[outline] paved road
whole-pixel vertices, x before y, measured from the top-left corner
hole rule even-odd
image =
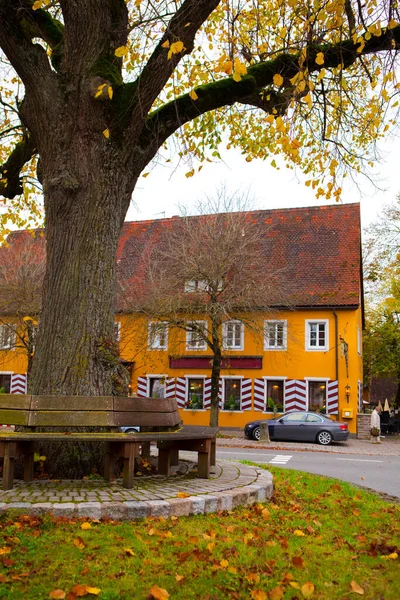
[[[241,448],[217,448],[217,457],[222,459],[241,460],[249,460],[264,464],[269,464],[284,468],[293,469],[337,478],[346,481],[400,498],[400,456],[363,456],[359,454],[331,454],[325,453],[264,450],[257,450]]]

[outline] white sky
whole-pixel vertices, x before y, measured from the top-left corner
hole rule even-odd
[[[185,178],[185,173],[191,170],[191,166],[183,165],[176,167],[155,165],[146,178],[140,178],[133,197],[136,206],[132,205],[128,212],[127,220],[141,220],[168,217],[179,214],[179,204],[190,208],[191,204],[207,193],[210,197],[223,183],[231,193],[239,189],[255,197],[255,209],[284,208],[328,204],[324,198],[316,199],[313,191],[304,185],[305,178],[300,173],[297,179],[294,171],[287,169],[283,164],[279,171],[270,166],[270,160],[265,161],[257,160],[247,163],[239,151],[230,150],[222,154],[224,160],[213,163],[205,163],[201,172],[190,178]],[[359,176],[355,184],[349,181],[342,195],[342,202],[361,202],[362,227],[366,226],[377,217],[383,205],[392,201],[400,191],[400,138],[385,141],[381,146],[382,160],[376,167],[372,176],[379,188],[378,190],[365,176]]]

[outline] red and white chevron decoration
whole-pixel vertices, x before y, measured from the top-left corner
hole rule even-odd
[[[358,381],[358,411],[360,414],[363,410],[363,383],[362,381]]]
[[[307,383],[302,380],[286,380],[285,385],[285,391],[284,408],[285,412],[290,412],[298,410],[301,411],[306,411],[307,407]]]
[[[184,408],[186,404],[186,378],[182,378],[178,377],[176,380],[175,396],[176,396],[177,403],[179,408]]]
[[[209,409],[211,405],[211,378],[208,378],[204,379],[204,386],[203,405],[204,409]]]
[[[148,385],[148,381],[147,377],[140,377],[139,375],[138,380],[137,393],[138,397],[146,397],[148,396],[147,391]]]
[[[265,398],[266,380],[257,378],[254,381],[254,410],[261,411],[265,411]]]
[[[251,410],[252,406],[252,379],[241,379],[241,410],[244,411]]]
[[[219,391],[218,395],[219,401],[219,410],[222,410],[223,408],[223,387],[224,383],[223,379],[220,379],[219,382]]]
[[[327,381],[326,392],[326,414],[330,415],[331,414],[338,414],[339,409],[338,380]]]
[[[10,392],[12,394],[27,394],[27,374],[18,374],[14,373],[11,375]]]
[[[165,392],[165,397],[168,398],[175,397],[175,379],[173,378],[167,378],[165,384],[166,389]]]

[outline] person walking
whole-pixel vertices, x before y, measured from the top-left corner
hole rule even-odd
[[[376,428],[379,432],[378,436],[372,436],[371,434],[371,441],[375,441],[376,443],[380,443],[380,419],[381,407],[378,405],[379,406],[375,407],[371,414],[371,430]]]

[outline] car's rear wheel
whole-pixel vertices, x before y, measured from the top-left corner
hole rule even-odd
[[[331,433],[327,431],[322,431],[318,433],[317,438],[317,442],[322,445],[329,445],[333,439]]]
[[[257,427],[253,430],[252,435],[253,439],[259,441],[260,439],[260,427]]]

